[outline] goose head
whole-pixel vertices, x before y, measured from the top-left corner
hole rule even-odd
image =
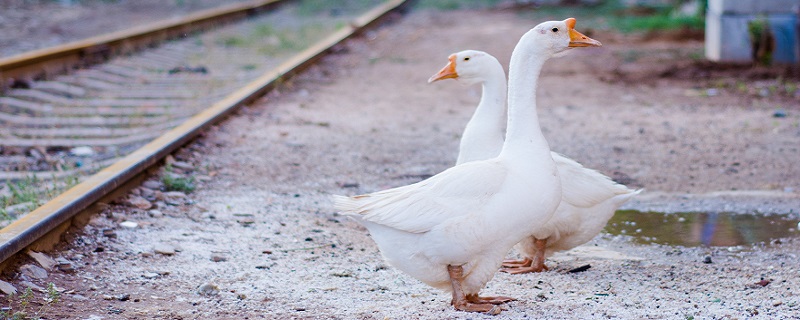
[[[602,45],[599,41],[590,38],[575,30],[576,18],[569,18],[562,21],[549,21],[541,23],[529,31],[525,36],[531,38],[530,40],[535,42],[541,53],[551,57],[572,48],[583,47],[598,47]]]
[[[437,73],[430,77],[428,81],[430,83],[441,80],[448,79],[455,79],[463,81],[464,84],[469,85],[486,82],[486,76],[492,73],[500,64],[495,57],[484,52],[473,50],[466,50],[450,55],[448,64]]]

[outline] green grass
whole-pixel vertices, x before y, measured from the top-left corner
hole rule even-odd
[[[304,0],[299,2],[297,9],[297,13],[304,16],[309,16],[323,14],[336,15],[345,12],[351,12],[356,10],[360,11],[364,9],[372,8],[381,3],[385,0]]]
[[[574,17],[578,19],[578,28],[589,29],[614,29],[625,33],[638,32],[649,32],[653,31],[686,29],[703,30],[705,21],[702,12],[706,2],[701,3],[701,12],[691,16],[681,16],[673,14],[679,5],[678,1],[673,0],[673,5],[658,7],[646,7],[628,8],[621,4],[620,0],[607,0],[597,5],[591,6],[543,6],[527,9],[518,9],[519,14],[534,21],[559,20],[569,17]],[[471,9],[482,9],[494,7],[504,2],[500,0],[420,0],[416,8],[424,8],[442,10]]]
[[[165,187],[166,191],[178,191],[186,193],[192,193],[196,188],[196,182],[193,176],[186,177],[182,177],[177,175],[173,173],[172,165],[168,165],[164,168],[164,172],[161,176],[161,180]]]
[[[6,182],[5,186],[8,190],[8,194],[0,195],[0,220],[13,220],[20,214],[11,215],[6,210],[7,207],[26,203],[31,203],[26,211],[34,209],[44,202],[57,196],[61,193],[79,183],[79,177],[75,175],[66,176],[62,179],[53,178],[52,180],[41,180],[35,174],[22,180],[13,182]]]
[[[473,9],[484,9],[493,7],[503,2],[502,0],[420,0],[417,5],[418,8],[423,8],[441,10]]]
[[[648,16],[619,17],[619,19],[612,19],[610,25],[614,28],[620,31],[628,33],[633,32],[644,32],[664,30],[668,30],[691,29],[700,30],[704,29],[705,21],[703,17],[697,16],[673,16],[668,13],[661,13]]]
[[[252,37],[259,45],[258,51],[266,55],[274,56],[282,53],[299,51],[306,48],[323,35],[327,34],[329,30],[328,26],[318,23],[313,23],[304,25],[298,29],[276,29],[268,25],[261,26],[253,33]]]
[[[0,319],[26,320],[29,319],[41,319],[49,311],[51,307],[57,304],[60,300],[60,294],[53,283],[48,283],[44,297],[41,299],[44,301],[35,303],[41,306],[35,310],[31,310],[32,303],[36,297],[30,287],[26,288],[20,295],[12,294],[7,296],[7,304],[15,308],[14,309],[0,312]]]

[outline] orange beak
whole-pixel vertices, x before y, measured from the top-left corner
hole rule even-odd
[[[428,79],[428,83],[430,83],[441,80],[445,79],[458,78],[458,75],[456,71],[456,56],[457,55],[453,54],[448,57],[449,61],[448,64],[437,73],[432,76]]]
[[[569,18],[564,21],[568,27],[568,30],[570,38],[569,47],[598,47],[603,45],[599,41],[595,40],[584,35],[574,29],[576,22],[576,18]]]

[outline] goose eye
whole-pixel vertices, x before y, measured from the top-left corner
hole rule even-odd
[[[466,57],[462,60],[466,61],[470,60],[470,57]]]
[[[560,30],[556,27],[555,27],[551,29],[553,33],[554,32],[558,32]]]

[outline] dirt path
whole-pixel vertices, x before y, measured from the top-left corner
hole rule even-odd
[[[516,40],[536,23],[509,12],[457,11],[443,13],[418,11],[350,43],[324,63],[219,126],[175,157],[193,164],[201,183],[198,191],[152,212],[114,204],[85,228],[72,234],[72,244],[51,255],[68,259],[77,270],[70,273],[52,271],[42,280],[20,273],[4,278],[18,287],[24,280],[43,287],[50,281],[66,291],[47,318],[106,319],[264,319],[315,318],[360,319],[523,318],[578,319],[599,318],[741,318],[758,315],[768,318],[789,318],[800,313],[800,270],[797,265],[800,242],[791,238],[767,246],[692,248],[632,244],[627,237],[601,236],[579,250],[557,256],[549,262],[554,270],[543,274],[514,276],[499,273],[483,292],[517,297],[498,318],[452,311],[448,295],[424,285],[385,264],[363,227],[332,212],[329,195],[368,192],[411,183],[449,167],[455,160],[459,135],[478,100],[479,89],[450,82],[427,84],[426,79],[444,64],[449,53],[465,49],[481,49],[497,55],[505,66]],[[538,90],[541,120],[552,148],[632,186],[649,190],[629,208],[657,205],[667,197],[723,191],[734,200],[741,199],[730,190],[760,190],[776,200],[765,205],[763,192],[752,203],[759,208],[780,204],[797,212],[800,169],[797,165],[800,110],[795,96],[777,95],[765,98],[740,95],[724,88],[713,98],[694,95],[707,84],[654,77],[663,70],[641,69],[648,65],[664,69],[669,57],[626,57],[668,46],[679,54],[699,51],[700,43],[645,43],[596,32],[591,36],[604,42],[602,49],[582,51],[548,62]],[[572,274],[565,271],[590,263],[590,270]],[[786,110],[788,117],[773,118],[777,106]],[[136,228],[120,227],[122,221],[137,222]],[[145,186],[138,193],[154,192]],[[578,22],[578,30],[591,28]]]

